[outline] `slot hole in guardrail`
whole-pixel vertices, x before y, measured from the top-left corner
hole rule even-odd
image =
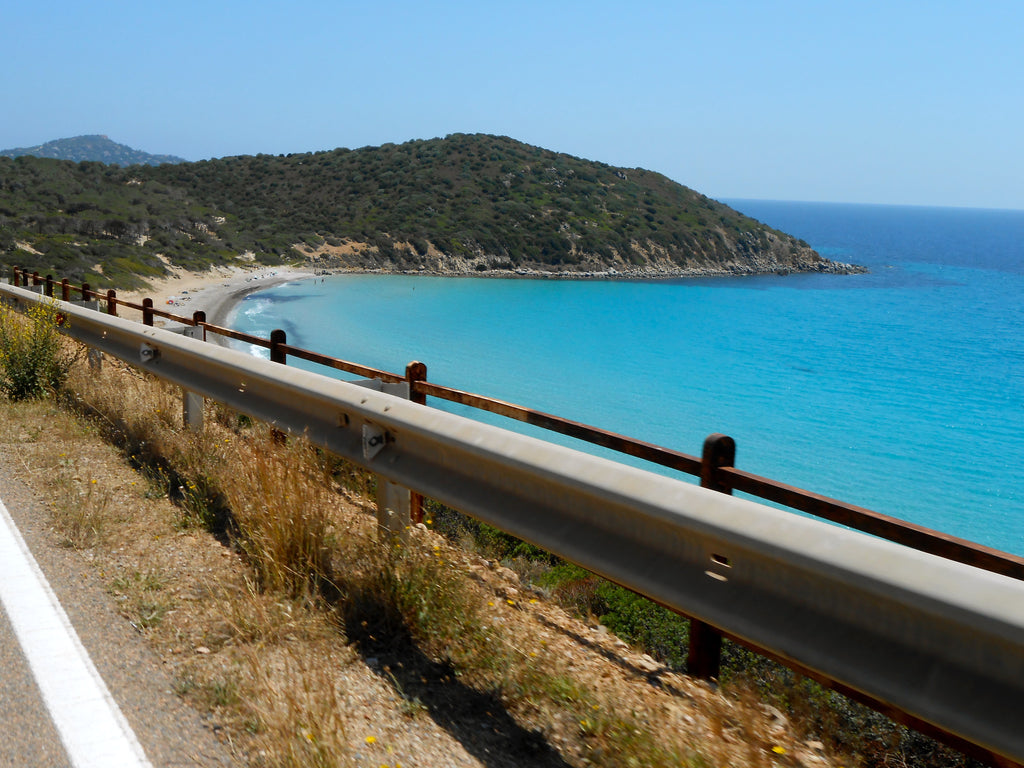
[[[732,567],[728,557],[718,554],[712,553],[710,557],[712,568],[704,571],[705,575],[717,581],[726,582],[729,580],[726,574],[719,572],[722,569],[728,569]]]

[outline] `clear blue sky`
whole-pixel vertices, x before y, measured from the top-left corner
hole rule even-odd
[[[464,132],[494,133],[609,164],[653,169],[713,197],[1024,208],[1024,3],[1019,0],[910,1],[742,0],[583,2],[404,2],[176,0],[172,3],[39,0],[7,3],[0,23],[1,149],[98,132],[136,148],[191,159],[263,152],[272,154],[371,145]]]

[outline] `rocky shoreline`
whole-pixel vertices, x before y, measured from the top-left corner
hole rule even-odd
[[[765,268],[732,264],[719,267],[701,267],[683,268],[658,265],[648,265],[619,268],[576,270],[565,269],[554,270],[535,267],[470,269],[454,267],[449,268],[425,267],[414,269],[407,269],[336,266],[317,266],[312,262],[309,267],[319,275],[346,274],[386,274],[449,277],[549,279],[657,280],[672,279],[759,276],[786,276],[794,274],[825,274],[846,275],[865,274],[869,272],[868,268],[858,265],[824,260],[811,266],[802,268],[783,267]]]
[[[708,249],[683,252],[669,250],[649,244],[642,248],[637,244],[633,253],[604,256],[593,253],[575,254],[572,261],[554,264],[532,260],[514,261],[504,255],[477,251],[455,254],[429,249],[428,253],[417,256],[407,249],[394,248],[383,250],[364,243],[348,242],[341,246],[296,244],[291,247],[304,258],[306,268],[322,273],[419,274],[437,276],[561,279],[670,279],[814,273],[835,274],[861,274],[868,271],[865,267],[826,259],[803,242],[766,233],[765,243],[755,242],[727,243],[723,238],[720,250]]]

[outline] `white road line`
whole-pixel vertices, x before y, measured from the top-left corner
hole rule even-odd
[[[0,598],[72,764],[76,768],[152,768],[133,732],[91,661],[63,609],[31,554],[4,504],[0,501]]]

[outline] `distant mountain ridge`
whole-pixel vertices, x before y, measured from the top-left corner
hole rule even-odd
[[[170,155],[159,155],[147,153],[113,141],[107,135],[85,135],[49,141],[43,144],[31,147],[0,150],[0,155],[13,158],[26,155],[46,158],[68,160],[77,162],[92,161],[121,166],[174,164],[187,162],[185,159]]]

